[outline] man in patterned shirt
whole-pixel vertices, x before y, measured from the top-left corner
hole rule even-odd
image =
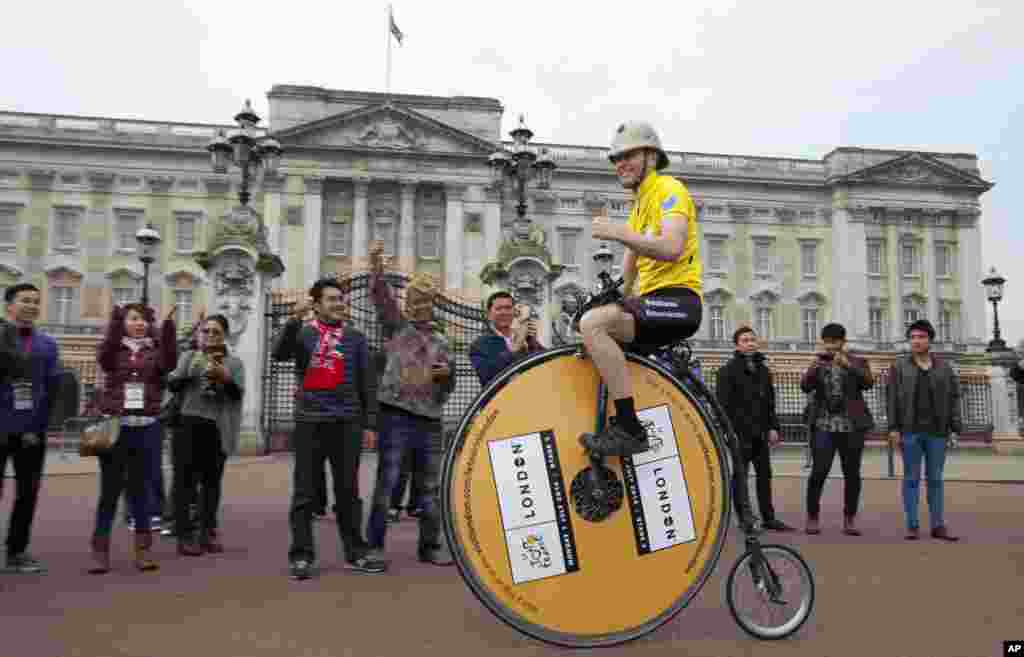
[[[821,334],[824,349],[805,373],[801,382],[801,389],[811,396],[811,414],[809,420],[812,432],[813,469],[807,486],[807,534],[820,534],[819,513],[822,490],[838,450],[844,478],[844,533],[851,536],[859,536],[860,532],[855,523],[861,488],[861,470],[865,433],[875,425],[871,414],[863,399],[863,391],[873,386],[874,380],[867,360],[846,352],[846,330],[841,324],[831,323],[824,327]]]

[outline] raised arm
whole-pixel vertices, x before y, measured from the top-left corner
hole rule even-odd
[[[103,339],[97,349],[97,361],[101,369],[110,373],[116,369],[117,361],[117,353],[124,337],[124,309],[116,305],[112,310],[110,319],[106,328]]]
[[[168,373],[175,368],[177,361],[177,337],[176,324],[173,318],[174,310],[173,308],[164,320],[161,326],[161,334],[159,340],[159,367],[162,373]]]
[[[371,294],[379,320],[386,336],[393,335],[400,327],[403,321],[399,307],[391,289],[384,279],[383,274],[383,243],[375,239],[370,245],[369,252],[371,275]]]

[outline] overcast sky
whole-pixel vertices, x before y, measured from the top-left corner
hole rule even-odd
[[[1009,278],[1001,315],[1006,340],[1015,343],[1024,337],[1024,197],[1012,190],[1024,180],[1024,48],[1021,44],[1024,4],[1019,0],[982,2],[897,0],[845,2],[691,0],[687,2],[457,2],[396,2],[395,20],[406,36],[403,47],[394,46],[392,88],[395,92],[495,97],[504,104],[506,132],[521,111],[539,141],[604,146],[613,127],[625,118],[647,118],[658,125],[670,150],[820,158],[838,145],[971,152],[981,157],[983,176],[997,183],[983,198],[983,261]],[[384,91],[388,3],[297,0],[243,4],[218,0],[146,2],[98,0],[87,3],[16,3],[4,10],[5,33],[0,43],[0,109],[174,121],[229,122],[247,96],[265,117],[267,92],[273,84],[308,84],[340,89]]]

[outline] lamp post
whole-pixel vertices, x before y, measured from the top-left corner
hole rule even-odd
[[[518,237],[524,238],[528,235],[530,222],[526,219],[527,203],[526,197],[527,185],[531,178],[535,178],[537,189],[549,189],[556,164],[545,148],[538,154],[530,144],[534,133],[526,127],[523,115],[519,115],[519,126],[510,132],[513,142],[511,148],[502,147],[488,158],[492,173],[492,182],[499,189],[503,187],[507,177],[514,185],[518,198],[515,230]]]
[[[150,222],[136,233],[135,238],[139,245],[139,259],[142,263],[144,268],[143,279],[143,285],[141,295],[141,302],[144,307],[148,306],[149,267],[155,260],[155,254],[161,241],[160,235]]]
[[[1007,282],[1005,278],[999,275],[994,267],[990,268],[989,276],[982,281],[986,289],[988,299],[992,304],[994,312],[994,325],[993,338],[989,343],[987,350],[989,352],[995,352],[1008,350],[1005,341],[1001,339],[999,323],[998,306],[1003,297],[1003,285]]]
[[[252,109],[250,100],[246,100],[244,107],[234,118],[239,127],[228,134],[219,129],[217,136],[208,144],[207,149],[211,154],[211,166],[215,173],[226,173],[232,163],[241,170],[242,177],[238,197],[242,206],[247,206],[251,196],[249,189],[251,180],[261,169],[265,175],[275,175],[278,169],[283,151],[278,141],[262,133],[262,128],[257,127],[261,119]],[[263,227],[261,218],[259,228],[262,233]]]

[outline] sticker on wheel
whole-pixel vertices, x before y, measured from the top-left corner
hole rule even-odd
[[[637,415],[647,431],[651,445],[650,449],[623,460],[623,474],[630,506],[638,554],[645,555],[696,540],[693,509],[679,452],[669,406],[664,404],[638,411]]]
[[[543,431],[490,442],[488,447],[514,583],[519,584],[575,572],[579,569],[574,535],[569,513],[569,507],[553,432]]]

